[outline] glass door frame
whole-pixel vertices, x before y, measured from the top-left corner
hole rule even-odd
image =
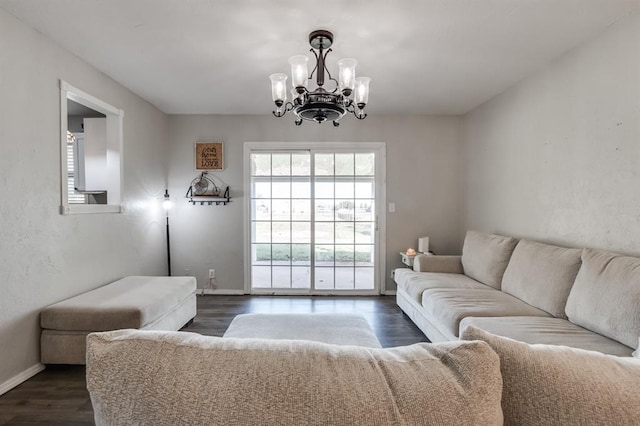
[[[386,143],[382,142],[245,142],[243,150],[244,204],[244,294],[270,295],[374,295],[385,294],[386,280],[386,159]],[[312,281],[309,289],[252,289],[251,282],[251,152],[260,152],[279,151],[311,151],[311,155],[316,153],[369,152],[375,153],[375,210],[376,224],[374,262],[374,290],[316,290]]]

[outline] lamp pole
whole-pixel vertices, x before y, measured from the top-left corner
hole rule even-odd
[[[163,204],[162,205],[165,211],[166,221],[166,233],[167,255],[167,275],[171,277],[171,266],[170,243],[170,234],[169,215],[169,211],[172,207],[172,203],[167,188],[165,191]]]

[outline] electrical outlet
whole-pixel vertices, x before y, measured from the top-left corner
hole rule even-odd
[[[215,277],[215,269],[209,269],[209,279],[214,279]]]
[[[395,269],[392,269],[390,274],[390,278],[393,279],[395,278]]]

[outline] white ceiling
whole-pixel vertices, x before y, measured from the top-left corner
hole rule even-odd
[[[329,68],[337,73],[335,62],[342,57],[356,57],[359,61],[357,74],[372,77],[369,112],[380,114],[462,114],[494,96],[572,48],[604,31],[612,23],[640,10],[639,0],[270,0],[1,0],[0,7],[27,23],[167,113],[178,114],[269,114],[272,108],[269,75],[275,72],[289,73],[288,56],[308,53],[308,33],[316,29],[329,29],[335,36],[333,50],[328,59]]]

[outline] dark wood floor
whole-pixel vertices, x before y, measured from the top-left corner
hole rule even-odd
[[[428,341],[420,331],[400,310],[395,303],[395,297],[388,296],[370,297],[278,297],[256,296],[200,296],[198,300],[198,313],[192,325],[182,330],[215,336],[222,336],[233,318],[242,313],[359,313],[365,316],[384,347],[390,347]],[[0,425],[93,425],[93,411],[86,386],[84,366],[48,366],[45,370],[19,386],[0,397]]]

